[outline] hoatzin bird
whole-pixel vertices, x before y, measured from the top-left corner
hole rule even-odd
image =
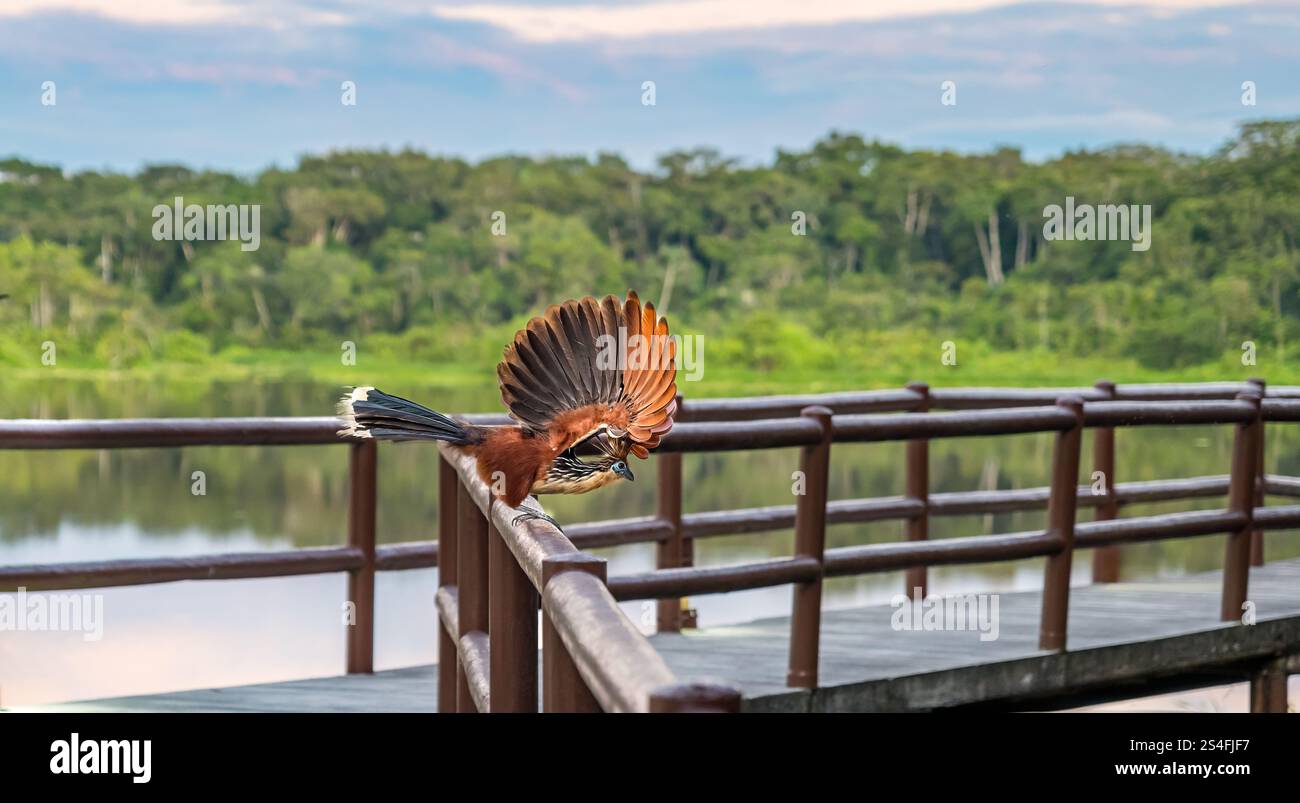
[[[339,414],[344,424],[339,435],[397,441],[428,440],[448,442],[476,459],[479,476],[508,506],[519,507],[530,494],[581,494],[634,476],[628,465],[629,453],[644,460],[671,428],[676,410],[676,347],[665,321],[649,302],[642,305],[636,293],[629,290],[625,302],[611,296],[567,301],[530,320],[507,347],[497,369],[502,400],[515,424],[489,427],[456,420],[413,402],[381,392],[373,387],[357,387],[340,401]],[[529,513],[515,519],[542,518],[555,523],[548,515]]]

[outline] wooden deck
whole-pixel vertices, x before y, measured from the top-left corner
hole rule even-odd
[[[1214,572],[1174,579],[1081,587],[1070,593],[1069,653],[1048,653],[1037,650],[1040,598],[1038,591],[998,594],[998,639],[982,642],[977,631],[895,631],[892,606],[825,611],[822,618],[821,688],[814,692],[792,691],[784,686],[789,638],[788,617],[652,637],[652,642],[680,678],[710,676],[736,683],[744,690],[748,711],[899,711],[983,705],[1017,708],[1076,704],[1106,698],[1152,694],[1181,687],[1242,680],[1241,668],[1275,655],[1300,656],[1300,559],[1251,569],[1250,600],[1256,605],[1256,625],[1219,624],[1220,573]],[[422,666],[378,673],[72,703],[38,709],[66,711],[339,712],[429,712],[437,709],[434,667]],[[1293,660],[1292,671],[1300,672],[1300,661]]]

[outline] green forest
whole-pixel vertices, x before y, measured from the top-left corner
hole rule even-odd
[[[269,169],[253,177],[158,164],[136,173],[75,172],[14,158],[0,161],[0,367],[17,376],[39,377],[51,368],[68,372],[277,371],[343,376],[342,343],[355,343],[356,364],[382,375],[489,378],[502,346],[527,318],[566,298],[635,289],[666,311],[675,332],[704,336],[705,373],[754,388],[868,387],[921,378],[951,384],[1266,376],[1272,381],[1300,381],[1285,356],[1300,344],[1300,120],[1249,123],[1211,155],[1186,155],[1140,144],[1069,153],[1039,164],[1010,147],[979,155],[905,149],[852,134],[833,132],[805,151],[778,151],[770,164],[744,165],[711,148],[666,153],[652,171],[638,171],[614,153],[585,158],[503,156],[474,163],[417,152],[347,151],[302,158],[295,169]],[[187,204],[260,204],[260,248],[246,251],[238,241],[156,240],[154,209],[179,197]],[[1141,252],[1125,241],[1048,241],[1043,210],[1070,197],[1077,204],[1150,205],[1150,248]],[[955,349],[955,364],[941,360],[945,342]],[[1243,366],[1244,342],[1257,364]]]

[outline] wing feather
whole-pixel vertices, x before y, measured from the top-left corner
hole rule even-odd
[[[554,343],[557,369],[574,383],[574,395],[568,400],[572,403],[581,400],[592,398],[594,392],[593,379],[589,370],[585,370],[585,355],[580,356],[575,353],[581,346],[565,308],[561,307],[555,310],[555,317],[547,316],[545,322],[549,343]]]
[[[652,361],[651,365],[667,367],[648,377],[643,384],[638,394],[638,398],[642,403],[636,412],[656,410],[665,407],[669,398],[675,397],[675,344],[667,335],[666,325],[662,334],[655,337]]]
[[[531,359],[526,357],[528,350],[525,332],[520,332],[513,343],[507,348],[505,357],[498,367],[498,376],[502,392],[503,401],[518,419],[537,430],[543,430],[552,410],[569,406],[573,402],[550,387],[549,383],[535,374],[536,369],[529,366]],[[530,411],[535,415],[525,415]],[[517,405],[522,409],[516,410]]]
[[[529,430],[549,438],[554,449],[566,449],[584,442],[602,452],[619,458],[631,453],[644,458],[671,428],[676,409],[676,343],[671,339],[667,320],[658,315],[652,302],[643,305],[636,293],[631,290],[623,301],[611,295],[599,300],[589,297],[551,307],[516,333],[497,369],[502,399],[512,416]],[[624,351],[609,353],[611,343]]]
[[[579,397],[573,385],[573,378],[567,377],[560,361],[558,346],[550,340],[545,319],[540,317],[531,320],[524,331],[526,348],[520,348],[519,354],[532,376],[540,395],[549,396],[557,406],[577,406]]]

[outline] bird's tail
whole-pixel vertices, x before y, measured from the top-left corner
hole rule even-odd
[[[430,440],[443,441],[458,445],[466,445],[480,440],[479,428],[458,422],[442,414],[411,401],[387,394],[372,387],[358,387],[341,399],[338,405],[338,415],[344,425],[339,434],[344,436],[396,441],[411,440]]]

